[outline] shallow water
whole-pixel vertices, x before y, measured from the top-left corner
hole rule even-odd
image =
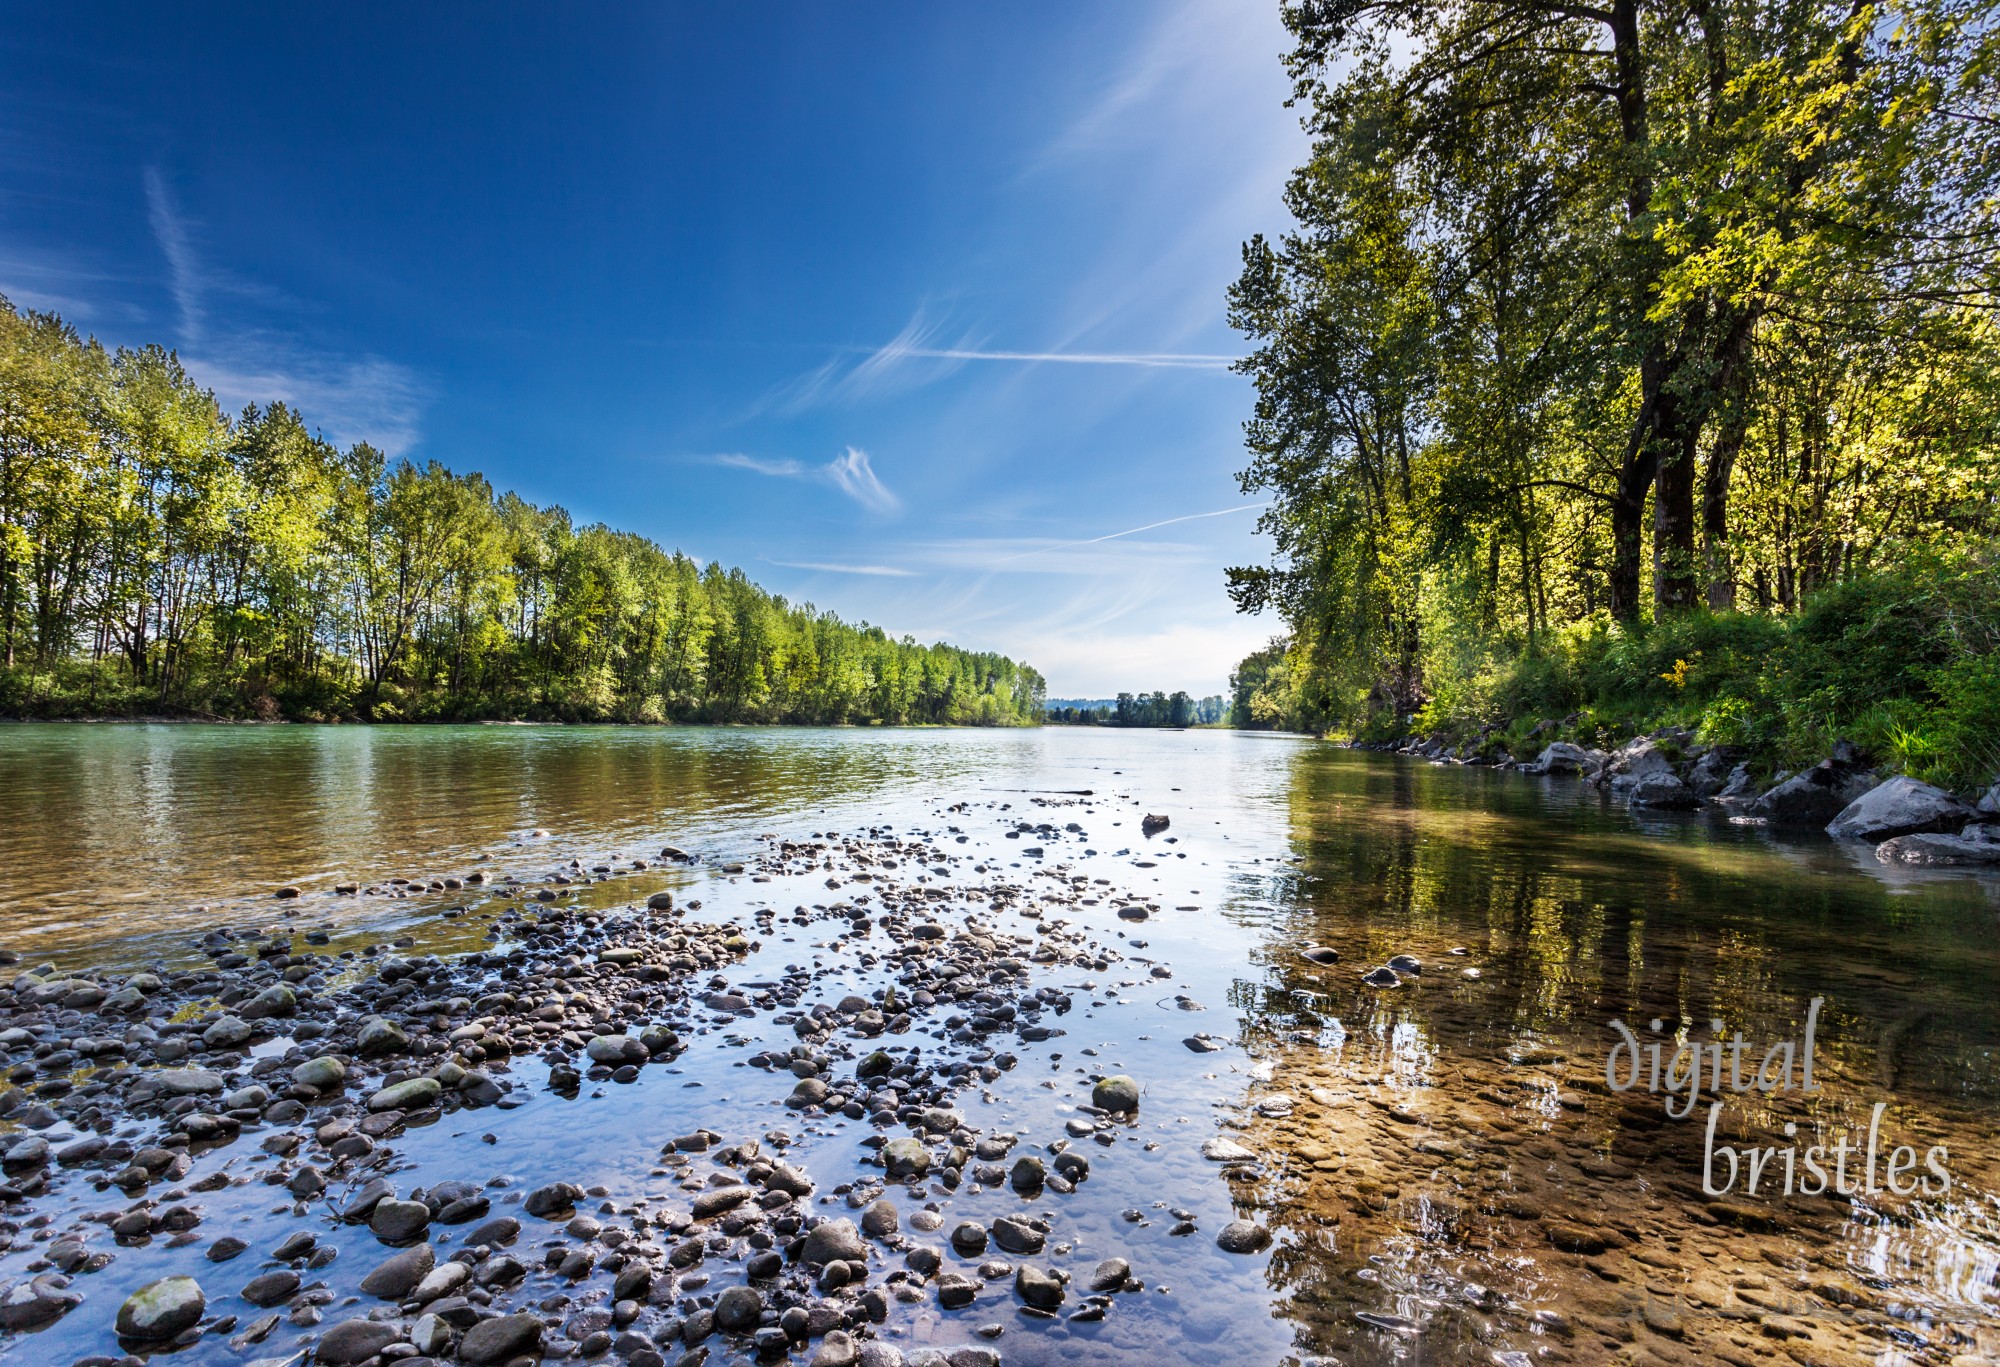
[[[1633,818],[1570,781],[1428,765],[1282,737],[1054,729],[1037,732],[674,731],[579,728],[18,727],[0,730],[0,945],[68,966],[177,957],[210,925],[329,927],[340,945],[405,935],[427,950],[479,943],[470,888],[340,897],[336,884],[438,879],[478,867],[530,877],[681,844],[707,863],[573,884],[564,895],[611,908],[671,885],[704,900],[704,919],[825,899],[818,877],[730,878],[718,866],[755,853],[762,833],[923,831],[956,856],[914,875],[949,886],[985,869],[1047,894],[1053,866],[1093,881],[1058,906],[1127,956],[984,1102],[966,1098],[971,1122],[1043,1138],[1057,1132],[1094,1073],[1129,1072],[1146,1086],[1140,1123],[1094,1159],[1092,1179],[1060,1204],[1065,1266],[1124,1255],[1149,1285],[1097,1326],[1015,1320],[1003,1283],[966,1313],[898,1312],[895,1341],[952,1343],[997,1318],[1008,1362],[1552,1361],[1933,1362],[1997,1350],[2000,908],[1995,882],[1965,875],[1891,876],[1836,846],[1697,816]],[[793,1120],[770,1078],[737,1069],[744,1052],[790,1040],[762,1018],[729,1040],[711,1034],[676,1065],[568,1102],[537,1088],[529,1105],[412,1132],[398,1183],[493,1175],[605,1183],[615,1202],[671,1195],[650,1167],[662,1140],[700,1124],[749,1133]],[[1852,1198],[1702,1190],[1706,1106],[1674,1120],[1658,1095],[1605,1086],[1615,1018],[1643,1043],[1746,1036],[1752,1068],[1772,1041],[1799,1039],[1816,996],[1815,1092],[1728,1092],[1714,1143],[1777,1149],[1866,1134],[1876,1102],[1883,1148],[1944,1146],[1952,1189],[1931,1199],[1864,1193]],[[92,1308],[13,1348],[41,1362],[111,1351],[103,1321],[127,1290],[171,1270],[198,1270],[211,1288],[249,1279],[247,1256],[218,1277],[194,1247],[128,1253],[80,1282]],[[866,967],[801,927],[728,975],[746,983],[798,962],[824,965],[827,992],[868,985]],[[204,1242],[239,1225],[258,1247],[271,1202],[254,1184],[205,1195]],[[1238,1214],[1262,1220],[1279,1236],[1269,1254],[1235,1259],[1215,1249],[1215,1231]],[[795,1150],[835,1175],[870,1127],[833,1122]],[[327,1277],[344,1294],[377,1255],[366,1229],[326,1229],[345,1254]],[[1363,986],[1361,972],[1405,952],[1424,965],[1394,990]],[[1004,1189],[953,1197],[952,1221],[1022,1205]],[[1227,1174],[1198,1149],[1221,1133],[1258,1156]],[[1162,910],[1139,925],[1115,919],[1107,893],[1140,892]],[[274,1341],[240,1355],[208,1340],[175,1361],[284,1356]],[[1083,832],[1006,839],[1019,817]],[[189,1178],[246,1161],[245,1144],[208,1156]],[[1191,1212],[1199,1232],[1176,1238],[1170,1207]],[[1142,812],[1171,815],[1166,833],[1141,835]],[[1181,1043],[1197,1030],[1226,1042],[1210,1054]],[[1341,952],[1331,968],[1300,956],[1315,943]]]

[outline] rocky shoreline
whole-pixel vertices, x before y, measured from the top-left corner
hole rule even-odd
[[[1867,755],[1847,741],[1837,743],[1828,757],[1804,770],[1780,772],[1760,784],[1743,749],[1702,743],[1686,728],[1666,728],[1607,751],[1560,740],[1545,746],[1533,760],[1516,761],[1480,742],[1455,746],[1433,738],[1357,745],[1434,762],[1492,766],[1537,775],[1577,778],[1632,808],[1665,811],[1716,807],[1735,818],[1800,831],[1820,829],[1836,840],[1868,843],[1881,863],[1932,866],[2000,867],[2000,773],[1974,802],[1904,775],[1884,775]]]
[[[999,1285],[1022,1317],[1097,1322],[1146,1286],[1122,1257],[1071,1267],[1049,1209],[1090,1178],[1092,1148],[1131,1128],[1141,1093],[1130,1077],[1084,1075],[1089,1094],[1056,1134],[983,1130],[958,1107],[961,1094],[1003,1086],[1019,1045],[1055,1039],[1074,996],[1050,975],[1118,971],[1121,953],[1043,908],[1110,901],[1126,926],[1159,909],[1139,895],[1062,883],[1059,894],[990,878],[972,886],[935,883],[920,869],[947,856],[917,838],[828,837],[767,843],[761,858],[707,870],[735,882],[823,876],[823,902],[718,923],[696,919],[703,903],[667,888],[621,909],[556,906],[573,884],[646,869],[651,861],[554,871],[540,885],[498,880],[466,915],[485,923],[489,949],[451,956],[405,954],[384,943],[331,951],[328,932],[296,929],[301,889],[278,889],[286,924],[204,936],[201,962],[129,973],[22,971],[0,993],[0,1038],[11,1086],[0,1092],[0,1234],[34,1257],[0,1292],[0,1330],[26,1336],[83,1320],[118,1349],[79,1356],[75,1367],[109,1367],[160,1352],[228,1346],[220,1361],[494,1366],[602,1357],[640,1367],[794,1357],[818,1367],[987,1367],[1001,1352],[980,1342],[904,1351],[883,1334],[913,1307],[990,1311]],[[756,1023],[786,1027],[796,1043],[744,1057],[797,1125],[668,1135],[653,1170],[657,1198],[617,1202],[586,1165],[530,1188],[476,1171],[412,1186],[395,1176],[439,1132],[523,1105],[535,1088],[568,1098],[674,1066],[696,1039]],[[730,975],[782,927],[828,936],[878,983],[870,993],[837,990],[828,969],[800,966],[760,981]],[[833,1121],[867,1128],[854,1170],[816,1173],[787,1157],[796,1138]],[[204,1266],[150,1279],[115,1304],[91,1292],[105,1268],[198,1246]],[[216,1233],[205,1203],[262,1188],[272,1203],[243,1236]],[[1039,1206],[985,1220],[953,1220],[953,1195],[1004,1187]],[[328,1232],[367,1230],[379,1256],[355,1267]],[[1243,1221],[1216,1240],[1223,1251],[1260,1252],[1270,1235]],[[480,890],[476,869],[433,881],[441,888]],[[695,862],[670,846],[652,868]],[[994,1321],[966,1337],[998,1340],[1006,1326]],[[1062,833],[1011,820],[1030,840]],[[332,896],[400,891],[341,884]]]

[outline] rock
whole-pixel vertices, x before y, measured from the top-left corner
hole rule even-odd
[[[615,1067],[625,1064],[643,1064],[651,1060],[651,1052],[641,1040],[633,1037],[617,1035],[601,1035],[592,1038],[586,1046],[586,1054],[595,1062]]]
[[[1020,1216],[1003,1216],[993,1221],[990,1227],[994,1243],[1007,1252],[1019,1255],[1040,1254],[1046,1243],[1045,1234]]]
[[[906,1367],[906,1361],[900,1349],[893,1345],[876,1340],[869,1340],[862,1343],[859,1356],[860,1367]]]
[[[1046,1271],[1024,1264],[1016,1271],[1015,1291],[1026,1304],[1043,1309],[1053,1309],[1061,1305],[1065,1297],[1065,1288],[1062,1282]]]
[[[1255,1160],[1257,1156],[1254,1151],[1235,1141],[1218,1135],[1204,1143],[1201,1150],[1203,1157],[1213,1161],[1228,1162]]]
[[[801,1258],[808,1264],[816,1266],[834,1261],[866,1260],[866,1247],[853,1221],[843,1218],[821,1222],[807,1234]]]
[[[1630,786],[1628,800],[1630,806],[1663,809],[1685,810],[1695,808],[1699,802],[1698,796],[1671,772],[1660,772],[1646,775]]]
[[[201,1037],[205,1046],[214,1049],[227,1049],[237,1047],[249,1041],[254,1029],[244,1020],[232,1015],[224,1015],[208,1026],[203,1032]]]
[[[216,1095],[226,1090],[222,1076],[209,1071],[194,1069],[167,1069],[154,1073],[151,1078],[169,1093],[178,1096]]]
[[[1026,1196],[1032,1196],[1042,1192],[1047,1180],[1046,1170],[1042,1160],[1031,1155],[1025,1155],[1016,1160],[1009,1175],[1009,1181],[1013,1191]]]
[[[1777,784],[1750,805],[1749,812],[1774,824],[1823,827],[1876,784],[1873,771],[1862,770],[1829,758],[1814,767]]]
[[[1732,773],[1740,759],[1740,752],[1730,747],[1718,746],[1703,753],[1691,767],[1685,781],[1688,790],[1698,798],[1713,797],[1723,792],[1729,785]]]
[[[1300,952],[1301,956],[1310,962],[1323,966],[1332,966],[1340,961],[1339,951],[1327,946],[1313,945]]]
[[[567,1218],[584,1194],[583,1190],[573,1183],[557,1182],[535,1189],[524,1199],[523,1208],[528,1215],[546,1218]]]
[[[409,1043],[407,1033],[397,1024],[378,1015],[367,1017],[361,1022],[357,1034],[356,1052],[365,1057],[376,1057],[405,1050]]]
[[[1717,801],[1726,805],[1740,805],[1755,801],[1756,783],[1747,762],[1739,762],[1732,768],[1722,789],[1714,795]]]
[[[1601,772],[1600,777],[1608,779],[1612,793],[1622,795],[1632,793],[1645,779],[1673,775],[1673,762],[1650,739],[1642,738],[1630,742],[1613,753]]]
[[[315,1361],[328,1367],[355,1367],[377,1356],[382,1350],[402,1339],[398,1326],[391,1323],[360,1318],[351,1318],[336,1325],[321,1338],[314,1352]]]
[[[301,1279],[297,1273],[285,1268],[265,1273],[255,1278],[241,1289],[240,1296],[253,1305],[262,1308],[279,1304],[290,1298],[299,1288]]]
[[[369,1222],[371,1231],[384,1243],[399,1245],[411,1242],[423,1234],[430,1223],[431,1215],[429,1208],[419,1201],[383,1200],[376,1205],[371,1213]]]
[[[962,1274],[954,1272],[945,1274],[937,1280],[937,1294],[940,1307],[949,1310],[959,1309],[971,1304],[977,1298],[978,1284]]]
[[[2000,826],[1992,825],[1969,826],[1959,835],[1925,833],[1895,838],[1878,845],[1875,852],[1876,858],[1883,863],[1898,863],[1922,866],[1983,866],[2000,865]]]
[[[697,1195],[692,1208],[693,1217],[698,1220],[710,1219],[742,1205],[757,1194],[753,1188],[741,1185],[708,1188]]]
[[[242,1004],[238,1009],[244,1020],[255,1020],[292,1015],[297,1009],[297,995],[294,989],[286,984],[280,983],[265,989],[249,1001]]]
[[[466,1247],[476,1247],[482,1245],[496,1247],[511,1244],[519,1234],[520,1222],[512,1216],[501,1216],[484,1222],[468,1233],[465,1238]]]
[[[1147,813],[1143,816],[1141,824],[1142,831],[1149,834],[1169,827],[1170,819],[1167,815]]]
[[[1262,1250],[1270,1245],[1272,1237],[1267,1229],[1253,1222],[1245,1220],[1235,1220],[1226,1225],[1217,1237],[1217,1246],[1226,1252],[1234,1254],[1252,1254]]]
[[[1955,833],[1977,816],[1976,811],[1948,792],[1905,776],[1897,776],[1875,786],[1848,805],[1826,827],[1826,833],[1836,839],[1859,840],[1877,843],[1900,836],[1922,833]]]
[[[146,1343],[167,1342],[198,1323],[206,1309],[205,1296],[195,1279],[185,1276],[171,1276],[147,1283],[125,1300],[116,1315],[116,1331],[120,1337]]]
[[[2000,817],[2000,777],[1996,777],[1994,782],[1979,799],[1976,804],[1976,810],[1980,813]]]
[[[1362,975],[1362,980],[1365,984],[1380,988],[1396,988],[1402,986],[1402,980],[1394,971],[1386,966],[1379,966]]]
[[[1594,769],[1602,758],[1599,754],[1569,742],[1555,742],[1544,748],[1536,760],[1527,767],[1528,772],[1552,775],[1573,775]]]
[[[1140,1104],[1140,1087],[1130,1076],[1115,1075],[1099,1080],[1092,1089],[1092,1104],[1102,1110],[1114,1113],[1137,1112]]]
[[[882,1150],[883,1163],[889,1176],[896,1180],[920,1178],[928,1172],[931,1164],[930,1154],[922,1142],[914,1137],[905,1136],[889,1141]]]
[[[674,907],[674,898],[671,891],[661,891],[649,896],[646,904],[649,910],[660,911],[671,911]]]
[[[727,1333],[746,1334],[758,1327],[764,1306],[761,1293],[753,1287],[737,1286],[724,1291],[714,1307],[716,1327]]]
[[[885,1198],[872,1203],[862,1212],[861,1227],[863,1233],[873,1238],[886,1238],[897,1233],[900,1225],[898,1213],[893,1203]]]
[[[360,1284],[361,1293],[381,1299],[400,1302],[407,1299],[418,1284],[433,1270],[436,1261],[434,1249],[428,1243],[418,1245],[395,1255],[380,1264],[367,1275]]]
[[[809,1361],[809,1367],[856,1367],[860,1360],[860,1351],[852,1336],[845,1330],[834,1329],[827,1334]]]
[[[955,1226],[948,1239],[955,1250],[964,1256],[976,1256],[986,1249],[988,1241],[986,1228],[974,1221],[967,1220]]]
[[[24,1282],[11,1283],[0,1289],[0,1329],[15,1331],[35,1329],[55,1321],[82,1302],[83,1295],[69,1288],[67,1278],[57,1275],[43,1275]]]
[[[532,1314],[518,1313],[482,1320],[468,1330],[459,1346],[458,1360],[474,1367],[491,1367],[534,1352],[539,1348],[544,1330],[541,1321]]]
[[[337,1090],[344,1086],[347,1074],[346,1066],[342,1060],[332,1056],[321,1056],[300,1065],[292,1070],[291,1075],[294,1082],[306,1086],[310,1086],[323,1093]]]
[[[442,1087],[435,1078],[420,1077],[410,1079],[375,1092],[368,1100],[368,1109],[372,1112],[396,1110],[419,1110],[435,1105],[441,1097]]]
[[[1388,960],[1387,967],[1398,974],[1406,976],[1420,976],[1422,972],[1422,962],[1414,956],[1404,953],[1399,953]]]
[[[1099,1263],[1086,1281],[1087,1288],[1092,1292],[1107,1293],[1119,1291],[1130,1280],[1131,1270],[1126,1259],[1113,1257]]]

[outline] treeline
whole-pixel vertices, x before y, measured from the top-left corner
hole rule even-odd
[[[1226,713],[1225,701],[1220,695],[1196,699],[1185,691],[1155,692],[1140,694],[1121,692],[1114,701],[1090,702],[1075,700],[1058,700],[1047,707],[1046,720],[1053,724],[1135,727],[1180,727],[1220,724]]]
[[[1580,680],[1630,676],[1593,662],[1659,656],[1697,680],[1727,639],[1776,639],[1735,619],[1782,620],[1922,597],[1962,606],[2000,526],[2000,122],[2000,33],[1984,0],[1897,4],[1704,0],[1601,7],[1567,0],[1303,0],[1283,6],[1296,46],[1288,61],[1314,147],[1285,192],[1297,231],[1247,244],[1230,314],[1254,346],[1242,368],[1257,384],[1243,489],[1269,498],[1274,561],[1229,572],[1239,607],[1277,610],[1289,628],[1283,647],[1243,662],[1232,707],[1296,725],[1390,729],[1502,721],[1526,691],[1547,687],[1550,708],[1613,703]],[[1880,733],[1999,692],[1990,631],[1977,622],[1944,664],[1762,721],[1774,742],[1801,749],[1890,702],[1903,709]]]
[[[635,534],[573,523],[567,512],[494,491],[482,476],[389,460],[365,444],[338,451],[282,403],[230,417],[166,349],[108,350],[50,314],[22,313],[0,299],[0,712],[17,716],[177,714],[322,720],[519,719],[666,722],[1037,724],[1045,686],[1036,671],[1001,656],[915,642],[765,593],[739,571],[695,562]]]

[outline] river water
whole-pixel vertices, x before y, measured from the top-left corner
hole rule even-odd
[[[723,871],[779,841],[838,832],[917,833],[945,854],[909,876],[945,885],[975,877],[1062,889],[1061,914],[1118,945],[1126,961],[1084,990],[1061,1038],[1021,1049],[1022,1066],[973,1110],[976,1124],[1059,1131],[1077,1071],[1130,1073],[1146,1090],[1140,1121],[1065,1204],[1060,1233],[1072,1264],[1123,1255],[1148,1285],[1099,1326],[1016,1319],[990,1298],[963,1318],[929,1308],[888,1327],[901,1346],[969,1342],[972,1321],[1000,1321],[1006,1362],[1661,1362],[1944,1363],[1999,1353],[2000,883],[1968,875],[1883,872],[1867,854],[1703,815],[1634,816],[1571,781],[1418,763],[1290,737],[1213,732],[206,727],[177,725],[0,727],[0,947],[67,968],[179,963],[213,926],[325,928],[336,947],[393,940],[436,953],[473,945],[480,890],[443,882],[472,868],[560,885],[564,899],[612,909],[671,886],[717,915],[826,897],[813,879],[757,880]],[[620,1195],[645,1191],[660,1138],[771,1106],[717,1042],[699,1042],[675,1073],[566,1102],[550,1096],[471,1127],[435,1126],[408,1150],[412,1182],[502,1164],[524,1182],[575,1175]],[[102,1323],[79,1312],[12,1351],[48,1363],[113,1351]],[[770,945],[739,977],[808,955],[836,982],[866,990],[869,975],[799,932]],[[103,1307],[168,1263],[124,1257],[84,1281]],[[1239,1216],[1267,1225],[1275,1246],[1247,1259],[1218,1251],[1214,1233]],[[1647,1085],[1699,1046],[1703,1089],[1694,1108]],[[1806,1159],[1851,1141],[1841,1192],[1808,1194]],[[670,843],[702,856],[697,866],[592,878]],[[1792,1041],[1792,1071],[1738,1091],[1780,1041]],[[1388,989],[1360,977],[1399,954],[1422,964]],[[257,1219],[255,1186],[238,1207],[218,1193],[210,1221]],[[953,1207],[981,1218],[1013,1195],[989,1190]],[[1201,1156],[1220,1137],[1254,1156],[1225,1164]],[[851,1153],[835,1125],[800,1152]],[[1120,896],[1159,908],[1143,922],[1115,916]],[[205,1343],[181,1361],[255,1358]],[[21,1238],[0,1273],[18,1276],[34,1252]],[[1815,1087],[1802,1088],[1808,1025]]]

